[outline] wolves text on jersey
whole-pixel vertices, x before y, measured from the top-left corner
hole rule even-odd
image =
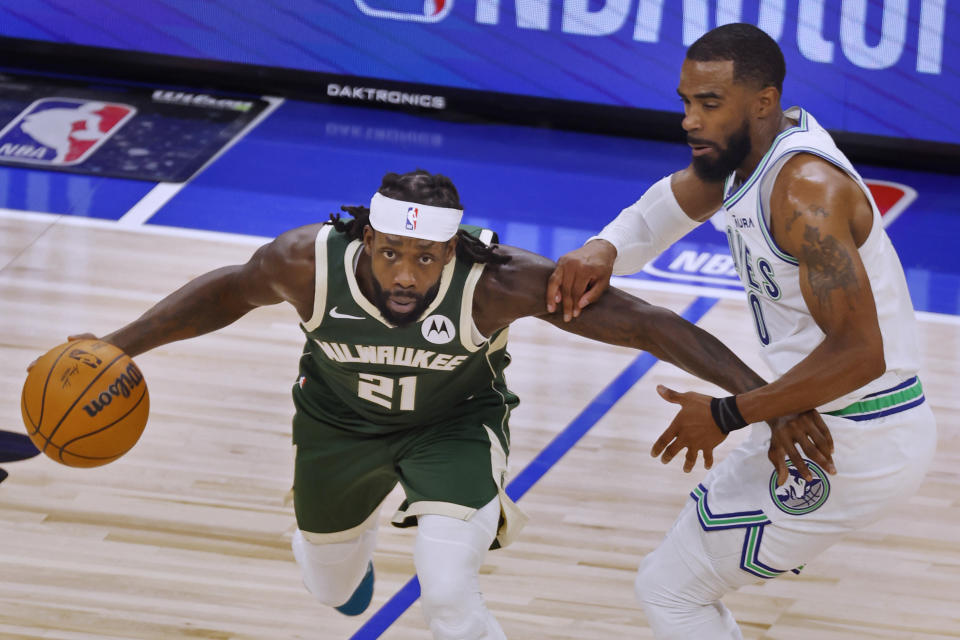
[[[773,267],[769,261],[763,257],[758,258],[755,264],[751,253],[738,230],[728,226],[726,230],[730,251],[734,261],[735,268],[745,288],[764,294],[772,300],[776,300],[781,297],[782,291],[776,280]]]

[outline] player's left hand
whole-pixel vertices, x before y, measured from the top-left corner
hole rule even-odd
[[[711,397],[706,395],[693,392],[680,393],[659,384],[657,390],[660,396],[669,402],[681,405],[680,409],[669,426],[653,445],[651,452],[652,457],[660,457],[663,463],[668,464],[682,449],[687,449],[683,470],[688,473],[695,467],[699,453],[703,451],[704,467],[709,470],[713,464],[713,449],[727,437],[714,422],[710,408]]]
[[[771,440],[767,456],[777,470],[777,485],[781,486],[789,476],[786,461],[788,457],[803,478],[809,482],[814,478],[805,461],[804,456],[831,474],[837,474],[832,458],[834,444],[830,432],[819,413],[811,410],[798,415],[782,417],[768,422],[771,428]],[[797,449],[803,450],[803,456]]]

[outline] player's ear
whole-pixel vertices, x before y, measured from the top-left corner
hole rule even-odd
[[[780,93],[774,86],[767,86],[755,94],[754,103],[754,116],[761,119],[768,117],[777,111],[780,103]]]
[[[374,231],[370,225],[365,225],[363,232],[363,241],[364,249],[367,254],[371,256],[373,255],[373,249]]]

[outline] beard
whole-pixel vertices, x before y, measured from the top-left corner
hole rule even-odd
[[[405,326],[416,320],[433,301],[439,292],[440,285],[439,281],[423,295],[409,292],[402,289],[393,289],[386,292],[374,278],[373,282],[375,305],[386,320],[397,327]],[[386,304],[391,296],[415,301],[414,307],[410,311],[401,314],[394,311]]]
[[[742,127],[728,138],[723,148],[713,145],[717,152],[716,159],[710,159],[706,156],[693,156],[692,163],[695,174],[701,179],[707,182],[721,182],[737,169],[750,153],[752,149],[749,133],[749,124],[745,119]],[[688,143],[706,142],[688,137]]]

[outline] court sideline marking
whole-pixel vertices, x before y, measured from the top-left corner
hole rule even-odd
[[[242,139],[284,103],[284,98],[269,96],[261,97],[270,104],[256,117],[252,120],[231,140],[215,154],[186,181],[178,183],[160,182],[115,222],[123,227],[133,227],[143,225],[191,181]]]
[[[517,501],[545,475],[659,360],[647,352],[642,352],[589,403],[571,423],[560,432],[507,486],[506,492],[512,500]],[[376,640],[420,597],[420,584],[415,575],[392,597],[352,636],[350,640]],[[717,298],[697,297],[680,315],[690,322],[695,324],[718,302]]]

